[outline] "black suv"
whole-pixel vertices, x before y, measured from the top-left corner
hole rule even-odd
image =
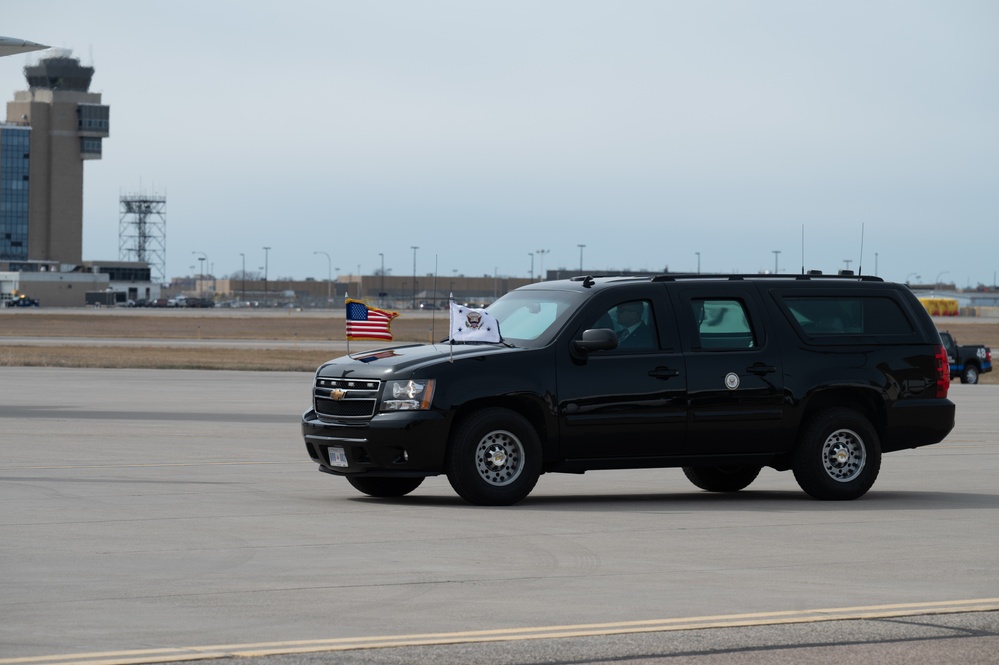
[[[820,500],[848,500],[866,494],[879,473],[882,453],[939,443],[954,427],[955,406],[949,399],[949,362],[931,318],[907,287],[866,276],[797,276],[727,275],[665,275],[653,277],[584,277],[529,285],[508,293],[486,310],[498,321],[502,342],[398,346],[334,359],[316,370],[312,409],[303,415],[302,428],[308,453],[324,472],[344,476],[357,490],[375,497],[398,497],[415,490],[427,476],[445,473],[455,491],[469,503],[508,506],[528,496],[542,473],[680,466],[692,484],[707,491],[732,492],[746,488],[765,466],[792,471],[803,491]]]

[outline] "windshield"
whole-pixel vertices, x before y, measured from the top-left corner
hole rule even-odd
[[[549,291],[528,289],[508,293],[491,305],[487,311],[497,319],[503,340],[516,345],[533,347],[547,344],[576,309],[582,298],[581,294],[569,291]]]

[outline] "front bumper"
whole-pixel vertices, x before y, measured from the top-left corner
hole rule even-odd
[[[303,414],[301,427],[307,451],[322,471],[338,475],[364,474],[375,476],[428,476],[443,473],[448,431],[448,422],[441,413],[429,411],[414,411],[375,415],[371,420],[356,423],[321,421],[313,409]],[[329,451],[331,447],[342,448],[348,466],[332,466]]]

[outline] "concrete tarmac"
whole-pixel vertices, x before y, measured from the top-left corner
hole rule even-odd
[[[361,663],[706,662],[995,662],[999,647],[999,443],[999,386],[952,386],[951,396],[958,405],[958,427],[942,445],[886,455],[874,490],[857,502],[815,502],[798,489],[791,474],[767,470],[744,492],[723,496],[695,490],[677,469],[592,472],[581,476],[545,475],[525,502],[509,508],[477,508],[461,502],[443,477],[430,479],[408,498],[381,501],[360,495],[343,480],[318,473],[303,445],[297,422],[310,400],[310,373],[2,368],[0,382],[0,665],[163,662],[243,655],[271,663],[314,662]]]

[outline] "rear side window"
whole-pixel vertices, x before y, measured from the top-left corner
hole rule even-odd
[[[723,350],[746,349],[756,347],[757,343],[751,328],[744,303],[736,299],[694,299],[690,301],[694,322],[696,323],[699,340],[699,347],[704,350]]]
[[[897,302],[890,297],[872,296],[785,296],[783,302],[806,336],[845,335],[857,335],[904,336],[911,335],[915,330],[911,322]]]

